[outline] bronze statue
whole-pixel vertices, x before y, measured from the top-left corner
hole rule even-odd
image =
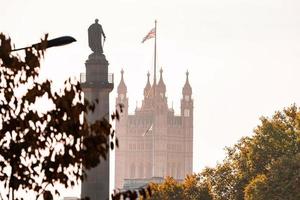
[[[94,24],[91,25],[88,29],[88,34],[89,46],[93,52],[100,53],[102,54],[103,53],[102,36],[102,34],[104,39],[103,41],[103,45],[106,38],[106,37],[103,30],[101,25],[97,22],[100,20],[96,19]]]

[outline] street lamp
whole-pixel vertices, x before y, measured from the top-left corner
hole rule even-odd
[[[70,36],[61,36],[63,37],[59,37],[54,39],[49,40],[46,42],[46,46],[45,48],[55,47],[60,46],[66,45],[76,41],[77,40]],[[33,48],[38,48],[42,45],[41,41],[40,43],[33,44],[32,46],[20,48],[11,50],[12,51],[16,51],[23,50],[25,49],[35,47]]]

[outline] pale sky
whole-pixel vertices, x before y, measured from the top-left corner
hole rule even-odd
[[[260,116],[271,116],[275,110],[280,110],[294,103],[299,104],[300,98],[299,88],[300,60],[300,0],[181,0],[138,0],[76,1],[12,0],[8,1],[0,0],[1,9],[0,18],[0,31],[10,36],[18,48],[37,42],[47,32],[50,38],[66,35],[70,35],[76,38],[77,42],[64,47],[50,49],[46,52],[42,71],[43,77],[52,79],[57,86],[61,85],[65,79],[76,76],[85,71],[85,61],[91,52],[87,40],[87,30],[97,17],[107,36],[104,52],[110,64],[109,71],[115,74],[115,89],[120,79],[120,69],[124,69],[130,104],[129,111],[133,112],[136,106],[136,100],[141,105],[143,90],[146,83],[146,74],[149,70],[153,79],[153,39],[141,44],[142,39],[154,25],[154,19],[158,20],[157,40],[158,68],[163,67],[169,105],[174,104],[175,113],[179,114],[181,93],[185,80],[185,71],[190,70],[190,82],[193,89],[194,109],[194,171],[198,172],[206,166],[213,166],[224,158],[224,147],[233,145],[243,136],[249,136],[258,124]],[[114,107],[116,91],[111,94],[111,107]]]

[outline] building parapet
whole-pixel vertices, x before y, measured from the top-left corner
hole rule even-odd
[[[114,84],[114,74],[112,73],[108,73],[107,79],[107,83],[112,84]],[[86,73],[80,73],[80,83],[86,83],[86,79],[87,81],[86,77]]]
[[[80,76],[80,83],[83,89],[84,88],[107,88],[111,90],[113,89],[114,85],[114,75],[113,73],[109,73],[107,76],[107,80],[99,81],[87,81],[86,77],[86,73],[81,73]]]

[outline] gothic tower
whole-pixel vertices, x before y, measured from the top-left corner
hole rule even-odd
[[[86,70],[85,81],[81,80],[81,84],[83,89],[85,98],[92,102],[98,99],[98,105],[97,103],[93,113],[88,113],[88,118],[89,122],[91,122],[105,118],[109,121],[109,94],[113,88],[113,75],[108,73],[108,62],[105,57],[103,53],[101,37],[103,35],[105,39],[105,36],[102,29],[100,23],[99,25],[97,19],[94,24],[91,25],[88,31],[89,33],[89,45],[93,52],[93,53],[89,55],[88,59],[85,64],[86,66]],[[106,160],[101,160],[100,164],[96,167],[92,169],[87,172],[87,180],[83,181],[81,189],[81,197],[83,198],[87,196],[92,200],[109,199],[109,152]]]
[[[192,89],[190,85],[187,71],[185,85],[182,90],[181,110],[180,115],[175,115],[173,107],[169,108],[166,93],[166,86],[163,79],[163,71],[161,68],[159,82],[150,84],[150,73],[147,74],[147,81],[144,90],[144,96],[141,107],[136,108],[134,114],[128,114],[128,104],[127,89],[124,79],[124,70],[121,71],[121,80],[118,87],[118,95],[116,99],[117,104],[122,103],[124,106],[124,111],[120,120],[116,122],[116,134],[119,140],[119,148],[116,149],[115,164],[115,188],[131,189],[145,186],[149,182],[161,182],[165,176],[171,176],[178,180],[183,180],[186,175],[192,173],[193,141],[193,110]]]
[[[124,72],[122,68],[121,73],[121,80],[118,86],[117,91],[116,105],[120,104],[124,106],[123,109],[123,113],[122,111],[120,119],[116,125],[116,130],[120,130],[118,133],[117,137],[119,141],[127,141],[126,136],[127,129],[128,111],[128,106],[127,89],[126,85],[124,81]],[[122,182],[122,177],[124,176],[126,163],[126,155],[125,155],[122,150],[119,154],[119,150],[115,155],[115,159],[119,161],[115,163],[115,167],[119,169],[115,171],[115,176],[116,182]],[[119,149],[123,149],[125,150],[123,145],[119,146]]]
[[[158,83],[156,87],[154,98],[155,98],[154,106],[153,121],[153,134],[154,140],[153,138],[154,145],[153,143],[154,152],[153,150],[154,156],[154,161],[153,166],[154,170],[153,177],[163,177],[166,175],[166,171],[167,167],[165,162],[168,158],[168,157],[166,149],[167,142],[168,144],[167,129],[168,111],[169,111],[167,103],[166,91],[166,87],[162,77],[163,71],[164,70],[160,69],[160,78]]]
[[[193,104],[192,93],[192,89],[190,85],[188,75],[189,77],[189,73],[187,70],[186,75],[186,81],[182,91],[181,108],[182,124],[184,131],[185,138],[184,141],[186,151],[185,152],[185,171],[191,173],[192,171],[192,167],[189,163],[193,163]]]

